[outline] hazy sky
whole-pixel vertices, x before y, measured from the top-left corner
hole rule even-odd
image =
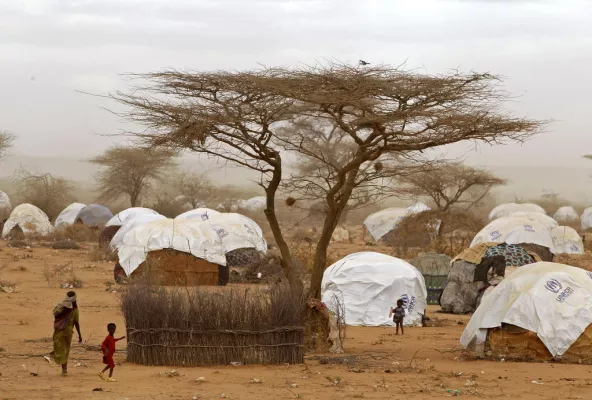
[[[471,162],[482,164],[539,165],[543,164],[588,165],[579,159],[580,154],[592,151],[592,137],[589,133],[589,115],[592,110],[591,84],[592,52],[592,1],[449,0],[292,0],[209,0],[0,0],[0,128],[12,131],[18,135],[16,152],[31,155],[56,155],[89,156],[108,146],[112,140],[92,133],[116,134],[122,123],[100,108],[110,103],[75,91],[105,93],[125,86],[117,74],[127,72],[144,72],[168,67],[199,69],[236,69],[257,67],[257,63],[290,65],[331,58],[353,62],[362,59],[375,63],[399,64],[407,59],[408,66],[435,73],[451,68],[491,72],[505,76],[508,90],[521,97],[508,106],[519,115],[555,120],[548,132],[521,147],[514,145],[491,149],[484,146],[468,153]]]

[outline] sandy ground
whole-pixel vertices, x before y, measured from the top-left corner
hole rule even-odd
[[[97,373],[102,367],[100,352],[86,348],[99,345],[106,334],[106,323],[115,322],[123,329],[123,321],[119,311],[117,294],[106,290],[105,282],[112,280],[112,264],[90,262],[85,250],[14,249],[5,247],[5,242],[0,242],[0,279],[17,282],[17,293],[0,293],[0,399],[248,399],[379,399],[396,398],[423,399],[459,396],[481,398],[555,399],[592,399],[592,366],[545,363],[537,364],[465,360],[458,351],[458,340],[469,317],[435,313],[438,308],[430,308],[429,314],[440,322],[439,327],[407,328],[405,336],[396,336],[391,328],[349,328],[345,356],[328,362],[317,355],[308,355],[305,365],[267,366],[224,366],[213,368],[180,368],[180,376],[168,377],[163,374],[174,368],[148,367],[126,363],[124,351],[117,354],[116,383],[106,383],[98,378]],[[52,308],[64,295],[65,289],[48,287],[45,271],[70,262],[76,275],[84,282],[84,287],[78,290],[84,344],[73,344],[69,377],[60,377],[60,366],[50,365],[42,356],[51,350]],[[119,343],[119,350],[125,350],[125,341]],[[255,379],[261,383],[251,383]]]

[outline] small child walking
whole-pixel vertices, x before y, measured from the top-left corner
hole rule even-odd
[[[389,317],[393,317],[393,321],[396,325],[396,334],[397,336],[399,331],[399,327],[401,328],[401,332],[402,336],[404,333],[403,326],[403,322],[405,315],[405,311],[403,307],[403,301],[404,300],[401,299],[397,300],[397,307],[393,308],[391,306],[389,313]]]
[[[99,374],[100,378],[108,382],[117,382],[112,376],[115,365],[113,357],[115,352],[115,344],[116,342],[125,338],[125,336],[116,339],[114,336],[116,329],[116,324],[110,322],[107,326],[108,333],[109,333],[101,345],[101,350],[103,353],[103,362],[106,366]],[[109,369],[109,373],[108,377],[105,376],[105,372]]]

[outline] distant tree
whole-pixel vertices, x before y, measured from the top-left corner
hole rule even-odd
[[[103,201],[112,201],[127,196],[131,207],[139,206],[141,198],[154,182],[161,180],[176,164],[174,160],[175,154],[169,150],[114,146],[98,156],[93,158],[89,161],[101,167],[96,177],[100,194],[99,199]]]
[[[0,131],[0,159],[2,159],[6,154],[8,150],[12,147],[14,140],[14,135],[8,132],[4,131]]]
[[[313,168],[312,176],[294,175],[297,192],[311,193],[316,189],[327,206],[322,228],[317,242],[309,295],[319,299],[323,273],[327,265],[327,253],[333,232],[352,196],[365,196],[367,189],[381,184],[385,177],[380,167],[395,157],[463,141],[478,141],[494,144],[506,141],[522,141],[539,132],[542,122],[510,116],[501,106],[507,95],[496,86],[498,79],[490,74],[451,72],[439,75],[428,75],[389,66],[375,65],[361,67],[337,63],[297,68],[269,68],[253,71],[188,72],[173,70],[137,75],[138,83],[130,93],[116,93],[113,98],[128,108],[122,115],[144,128],[133,134],[147,146],[187,150],[213,157],[260,173],[260,185],[264,189],[267,203],[265,213],[282,258],[283,269],[291,283],[301,287],[290,246],[286,241],[276,212],[276,197],[287,178],[287,164],[296,158],[320,161],[322,168]],[[331,162],[332,146],[318,145],[323,142],[330,144],[341,139],[340,149],[344,150],[338,162]],[[321,133],[330,140],[318,140]],[[317,187],[320,178],[324,183],[322,188]],[[330,137],[333,129],[339,134]]]
[[[43,174],[35,174],[23,169],[16,172],[14,179],[17,187],[17,196],[20,202],[31,204],[39,208],[46,213],[50,220],[55,220],[61,211],[73,201],[73,185],[67,180],[59,177],[55,177],[51,174],[47,173]]]
[[[490,192],[494,187],[507,184],[506,180],[498,177],[486,170],[472,167],[458,163],[440,163],[417,173],[407,174],[396,179],[399,185],[397,191],[401,197],[415,199],[430,198],[436,207],[436,211],[446,212],[453,208],[467,210],[479,204]]]
[[[209,203],[213,196],[215,190],[214,186],[206,173],[199,174],[194,172],[182,172],[178,178],[178,182],[177,184],[179,193],[183,196],[183,200],[190,205],[194,209],[199,207],[203,203]]]

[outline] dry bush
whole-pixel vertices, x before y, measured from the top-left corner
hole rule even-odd
[[[109,246],[104,246],[96,245],[92,247],[89,253],[89,260],[96,262],[117,262],[118,258],[117,253]]]
[[[78,250],[82,248],[75,242],[76,241],[71,240],[58,240],[51,243],[50,248],[56,250]]]
[[[122,293],[121,304],[128,334],[128,361],[146,365],[192,366],[215,365],[227,365],[234,361],[245,364],[294,364],[303,362],[303,352],[304,296],[286,286],[276,285],[268,289],[260,288],[221,288],[155,287],[135,282]]]
[[[11,238],[8,242],[7,247],[14,248],[21,248],[21,249],[33,247],[32,246],[31,242],[28,241],[23,239],[15,239]]]
[[[166,194],[162,195],[158,194],[155,201],[150,207],[151,209],[168,218],[174,218],[183,212],[187,211],[187,208],[183,201],[177,200],[173,198]]]
[[[21,203],[29,203],[39,208],[46,213],[50,220],[54,220],[64,208],[72,202],[73,198],[72,194],[73,188],[72,184],[68,180],[54,176],[48,173],[37,175],[22,169],[15,174],[15,182],[18,188],[17,196]]]
[[[448,212],[428,211],[411,215],[403,219],[395,229],[387,234],[382,241],[395,248],[398,255],[412,258],[420,252],[432,251],[453,257],[469,246],[473,238],[485,225],[484,221],[470,213],[449,211]],[[438,220],[440,224],[439,230],[435,229]]]
[[[312,243],[302,240],[304,241],[299,241],[290,243],[290,246],[294,259],[300,262],[306,272],[311,273],[313,269],[314,265],[315,255],[315,247]],[[325,265],[325,269],[340,259],[337,255],[329,251],[327,255],[327,260]]]
[[[91,242],[96,243],[98,240],[99,230],[94,227],[89,226],[84,224],[74,224],[70,225],[61,226],[54,230],[52,234],[45,237],[51,239],[55,241],[61,241],[68,240],[78,242]]]
[[[50,288],[59,287],[64,289],[68,289],[79,288],[83,287],[83,282],[79,279],[76,276],[72,262],[66,264],[50,267],[46,266],[44,269],[44,276]]]
[[[10,281],[3,279],[2,275],[5,268],[4,266],[0,266],[0,292],[13,293],[16,288],[16,283],[12,281]]]

